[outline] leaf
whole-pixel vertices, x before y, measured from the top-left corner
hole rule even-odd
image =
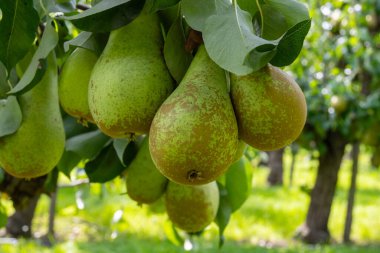
[[[171,74],[178,84],[182,79],[186,72],[192,60],[192,54],[185,50],[185,44],[186,40],[182,24],[182,18],[178,17],[169,30],[165,41],[164,50],[164,57],[168,68]]]
[[[20,126],[22,121],[22,113],[16,97],[12,96],[10,96],[6,99],[4,99],[0,100],[0,137],[14,133],[15,133]]]
[[[212,15],[221,14],[225,13],[229,8],[232,4],[227,0],[181,0],[181,9],[186,21],[189,25],[191,27],[195,30],[200,31],[204,30],[206,20]]]
[[[0,0],[0,8],[2,11],[2,18],[0,22],[0,60],[6,67],[8,71],[18,63],[28,51],[32,44],[35,38],[36,32],[39,22],[39,17],[30,0]]]
[[[69,151],[64,151],[63,155],[62,155],[60,160],[57,166],[58,170],[60,171],[70,179],[70,174],[72,170],[76,167],[81,160],[81,157],[77,154],[75,152]]]
[[[76,15],[70,16],[63,16],[58,18],[70,21],[78,28],[85,31],[98,32],[107,32],[116,29],[129,23],[138,16],[143,6],[145,1],[137,0],[109,0],[105,1],[102,1],[91,8]]]
[[[225,187],[227,191],[227,197],[229,201],[232,213],[239,209],[246,200],[250,195],[252,187],[252,168],[249,162],[245,156],[242,156],[239,160],[231,165],[228,170],[225,174]]]
[[[87,163],[86,162],[85,170],[90,182],[103,183],[109,181],[113,179],[122,173],[126,169],[121,163],[118,158],[115,150],[111,144],[101,151],[101,153],[93,160]]]
[[[139,148],[136,142],[130,142],[126,148],[124,152],[123,159],[123,160],[125,167],[128,167],[131,163],[137,154]]]
[[[48,176],[44,184],[44,188],[45,192],[50,193],[55,192],[57,188],[58,179],[59,173],[59,171],[56,166],[48,175]]]
[[[83,126],[82,124],[78,123],[78,119],[68,115],[65,115],[63,118],[64,127],[65,131],[66,139],[70,139],[72,137],[88,132],[96,130],[96,129],[93,125],[89,125],[88,127]]]
[[[5,66],[0,62],[0,100],[1,98],[5,98],[7,97],[6,93],[9,91],[10,87],[7,80],[7,71]]]
[[[222,247],[224,243],[224,231],[229,222],[231,214],[232,214],[232,210],[231,206],[229,202],[228,195],[227,191],[225,187],[219,183],[218,184],[218,185],[220,196],[219,206],[215,220],[215,222],[217,225],[219,229],[219,247]]]
[[[64,12],[62,13],[72,12],[76,10],[76,0],[68,0],[64,1],[60,0],[61,1],[53,0],[33,0],[34,6],[34,7],[37,11],[41,19],[42,18],[48,15],[53,12]]]
[[[18,84],[12,89],[7,93],[14,95],[19,95],[31,89],[40,81],[42,77],[45,72],[47,66],[47,62],[46,58],[50,53],[56,46],[58,42],[58,35],[55,29],[54,21],[48,18],[46,23],[46,27],[39,46],[33,56],[31,61],[29,65]]]
[[[5,208],[1,202],[0,203],[0,228],[1,228],[5,227],[8,221],[8,217],[6,208]]]
[[[206,20],[205,28],[203,33],[203,37],[207,51],[211,59],[224,69],[225,69],[238,75],[245,75],[259,69],[265,65],[270,59],[274,55],[273,51],[277,45],[278,41],[269,41],[259,37],[254,34],[251,15],[247,12],[242,10],[237,6],[231,6],[226,13],[219,15],[213,15]],[[255,56],[254,60],[245,60],[248,59],[252,59],[251,56]]]
[[[258,10],[257,1],[249,0],[237,0],[237,2],[240,8],[248,12],[253,16],[257,13],[259,9]]]
[[[303,42],[311,26],[311,20],[310,19],[301,22],[297,24],[289,30],[287,32],[282,38],[279,43],[276,54],[270,62],[272,64],[279,67],[290,65],[298,56],[303,46]]]
[[[301,22],[310,19],[307,7],[302,3],[292,0],[284,1],[280,0],[269,0],[264,2],[261,6],[262,16],[263,16],[262,29],[263,30],[262,37],[266,39],[271,40],[277,39],[287,32],[288,29]]]
[[[169,8],[177,4],[181,0],[153,0],[152,6],[150,12],[155,12],[159,10],[163,10],[164,9]]]
[[[100,130],[90,132],[86,133],[75,136],[67,140],[65,150],[73,152],[83,159],[93,159],[103,148],[110,140],[110,138],[102,133]]]
[[[92,44],[90,39],[93,33],[84,31],[85,32],[82,32],[77,36],[71,40],[64,42],[64,49],[66,53],[69,50],[70,46],[88,48],[85,46],[88,41],[90,41],[90,47],[92,47]],[[88,49],[90,49],[89,47]]]
[[[124,159],[124,154],[128,145],[131,142],[127,139],[114,139],[113,142],[113,146],[121,163],[125,166]]]
[[[183,246],[185,241],[179,234],[173,223],[169,220],[167,219],[164,223],[164,231],[167,238],[170,242],[177,246]]]

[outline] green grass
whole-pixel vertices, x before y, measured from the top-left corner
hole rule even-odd
[[[253,189],[250,197],[240,210],[233,214],[230,223],[225,232],[226,242],[222,249],[218,251],[218,231],[214,223],[206,230],[203,237],[193,239],[193,252],[234,252],[238,253],[253,252],[278,252],[282,253],[301,252],[367,252],[380,252],[380,210],[380,172],[370,169],[369,162],[369,157],[365,154],[361,156],[353,226],[352,235],[355,245],[346,246],[340,244],[343,232],[345,216],[347,194],[349,185],[351,160],[345,159],[339,177],[338,186],[331,214],[329,226],[333,237],[336,242],[332,245],[312,247],[300,243],[292,239],[296,229],[304,221],[309,200],[307,192],[302,189],[312,189],[317,169],[317,162],[309,160],[307,152],[303,151],[297,158],[293,187],[288,186],[288,170],[290,162],[288,150],[285,157],[285,186],[269,188],[266,184],[266,178],[269,171],[265,168],[254,168]],[[0,245],[0,251],[5,253],[60,252],[78,253],[87,252],[95,253],[99,252],[186,252],[182,248],[171,243],[166,237],[164,229],[168,219],[163,211],[162,203],[158,203],[152,208],[138,206],[125,195],[125,186],[123,180],[119,179],[105,185],[103,189],[100,185],[84,186],[60,189],[58,197],[56,228],[58,240],[53,248],[47,248],[39,245],[37,241],[21,241],[16,245]],[[34,222],[34,231],[37,237],[43,235],[47,228],[48,197],[43,197],[39,204]],[[78,209],[74,198],[80,189],[85,206],[83,210]],[[118,209],[123,214],[121,219],[116,222],[111,221]]]

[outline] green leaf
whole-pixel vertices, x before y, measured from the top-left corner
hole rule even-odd
[[[157,12],[155,11],[161,10],[172,7],[173,6],[177,4],[181,0],[152,0],[152,6],[150,11],[153,12]]]
[[[6,226],[8,219],[8,217],[6,209],[0,201],[0,228],[2,228]]]
[[[102,133],[100,130],[90,132],[74,136],[66,141],[66,145],[65,150],[73,152],[83,159],[92,159],[99,154],[99,153],[110,140],[110,138]]]
[[[82,32],[77,36],[71,40],[64,42],[64,49],[66,53],[70,48],[70,46],[76,47],[80,47],[88,49],[92,48],[93,48],[93,41],[90,40],[92,36],[92,34],[93,33],[84,31],[85,32]],[[89,42],[89,48],[85,44]]]
[[[77,154],[75,152],[69,151],[64,151],[64,152],[57,166],[58,170],[60,171],[70,179],[70,174],[72,170],[76,167],[81,160],[81,157]]]
[[[129,139],[114,139],[113,141],[113,145],[117,154],[118,157],[121,163],[125,166],[124,159],[124,154],[129,143],[130,143]]]
[[[70,21],[78,28],[85,31],[98,32],[107,32],[116,29],[129,23],[138,16],[143,6],[145,1],[139,0],[108,0],[106,1],[102,1],[91,8],[76,15],[59,17],[59,18]]]
[[[22,121],[22,113],[16,97],[12,96],[10,96],[6,99],[1,99],[0,102],[0,137],[14,133],[15,133],[20,126]]]
[[[58,35],[56,31],[54,22],[49,17],[47,20],[46,27],[39,46],[33,56],[31,61],[29,65],[18,84],[12,89],[7,93],[14,95],[19,95],[33,88],[41,79],[46,70],[47,64],[46,58],[50,53],[56,46],[58,42]]]
[[[185,44],[186,40],[182,24],[182,18],[178,17],[169,30],[165,41],[164,50],[164,57],[168,68],[171,74],[178,84],[182,79],[186,72],[192,60],[192,54],[185,50]]]
[[[206,20],[212,15],[221,14],[225,13],[229,8],[232,4],[227,0],[181,0],[181,9],[186,21],[189,25],[191,27],[195,30],[200,31],[204,30]]]
[[[135,142],[130,142],[126,148],[123,155],[123,162],[126,168],[127,167],[131,164],[131,163],[137,154],[137,153],[139,149],[139,145]]]
[[[88,132],[96,130],[97,128],[93,125],[86,126],[86,127],[79,123],[78,124],[78,119],[75,118],[68,115],[66,115],[63,117],[64,127],[65,131],[66,139],[70,139],[72,137]]]
[[[9,91],[10,87],[7,80],[7,71],[5,66],[0,61],[0,99],[5,98],[7,97],[6,93]]]
[[[2,11],[2,18],[0,22],[0,60],[6,67],[8,71],[18,63],[28,51],[32,44],[35,38],[36,32],[39,22],[39,15],[33,7],[33,3],[29,0],[0,0],[0,8]]]
[[[279,67],[290,65],[298,56],[303,46],[303,42],[311,26],[311,20],[310,19],[301,22],[297,24],[289,30],[287,32],[281,39],[277,48],[276,54],[270,62],[272,64]]]
[[[228,199],[231,207],[231,211],[234,212],[239,209],[246,200],[250,195],[252,188],[252,168],[250,163],[246,157],[242,156],[239,160],[231,165],[228,170],[225,174],[225,187],[227,191]]]
[[[169,220],[167,219],[164,223],[164,231],[166,236],[169,241],[175,245],[179,246],[183,246],[185,241],[179,234],[173,223]]]
[[[305,20],[309,20],[309,15],[307,7],[303,4],[299,2],[291,0],[287,1],[272,0],[268,0],[260,4],[259,8],[260,12],[261,30],[262,37],[269,40],[274,40],[279,38],[285,34],[290,28],[299,23]]]
[[[62,13],[72,12],[76,10],[76,0],[65,0],[67,1],[59,0],[33,0],[34,6],[38,13],[41,18],[48,15],[53,12],[64,12]]]
[[[258,11],[259,10],[257,5],[257,1],[249,0],[237,0],[237,2],[240,8],[248,12],[253,16],[255,16],[255,15]]]
[[[44,185],[44,189],[47,193],[51,193],[56,191],[57,187],[59,172],[59,171],[56,166],[48,175],[48,177],[45,182]]]
[[[212,60],[216,62],[220,66],[225,69],[238,75],[245,75],[261,68],[273,57],[275,48],[278,42],[276,41],[269,41],[259,37],[254,34],[251,15],[247,12],[242,10],[237,6],[231,6],[226,13],[219,15],[213,15],[206,20],[205,28],[203,33],[203,37],[207,51]],[[245,59],[252,59],[251,56],[255,56],[254,61]]]
[[[224,243],[224,231],[228,224],[232,213],[232,209],[228,198],[228,193],[225,187],[219,183],[218,184],[218,185],[220,196],[219,206],[215,220],[215,222],[217,225],[219,229],[219,247],[222,247]]]
[[[86,162],[85,170],[90,182],[103,183],[109,181],[113,179],[122,173],[126,169],[121,163],[118,158],[115,150],[111,144],[101,151],[101,153],[93,160],[87,163]]]

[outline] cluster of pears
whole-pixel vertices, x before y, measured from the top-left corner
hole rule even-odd
[[[189,232],[195,232],[201,230],[214,220],[217,212],[219,203],[219,191],[216,181],[242,153],[246,143],[261,150],[273,150],[286,146],[296,139],[301,132],[306,119],[306,103],[302,92],[294,80],[281,70],[269,65],[247,76],[237,76],[232,74],[227,78],[226,72],[210,59],[204,46],[199,47],[189,68],[179,85],[175,87],[162,55],[163,42],[158,15],[142,13],[132,23],[111,32],[107,45],[99,58],[85,49],[77,49],[68,59],[62,71],[60,85],[60,99],[62,107],[70,114],[85,122],[93,122],[106,134],[114,138],[132,138],[137,135],[147,135],[134,159],[126,170],[127,191],[130,197],[140,203],[150,204],[156,201],[164,194],[168,216],[176,226]],[[79,73],[78,66],[84,66]]]

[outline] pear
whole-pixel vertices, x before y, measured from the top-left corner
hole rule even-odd
[[[232,73],[231,80],[231,91],[232,99],[239,127],[239,137],[249,145],[257,149],[267,151],[279,149],[293,142],[300,134],[306,121],[307,109],[305,98],[299,86],[290,76],[280,69],[270,65],[267,66],[257,71],[245,76],[237,76]]]
[[[104,133],[115,138],[131,137],[131,135],[148,133],[153,118],[157,110],[173,89],[173,82],[164,62],[162,51],[163,43],[160,25],[157,14],[148,14],[143,13],[127,25],[111,32],[110,37],[104,50],[94,68],[91,74],[89,92],[89,107],[95,122]]]
[[[149,151],[149,147],[148,136],[143,141],[143,142],[136,156],[128,168],[127,171],[126,182],[127,180],[127,192],[130,198],[136,201],[141,204],[149,204],[154,202],[160,198],[164,194],[168,180],[158,171],[153,162]]]
[[[88,49],[80,48],[76,48],[67,59],[61,71],[59,82],[59,97],[60,103],[65,112],[76,118],[85,125],[88,122],[94,122],[88,105],[88,89],[91,72],[98,58],[96,54]]]
[[[198,51],[182,81],[177,88],[162,105],[158,111],[152,123],[149,140],[152,158],[158,169],[168,178],[177,183],[194,185],[209,183],[225,172],[234,160],[237,151],[238,139],[237,123],[228,92],[224,70],[217,66],[208,56],[204,46],[200,46]]]
[[[219,192],[217,184],[215,181],[204,185],[182,185],[169,181],[165,197],[165,202],[167,213],[169,218],[176,227],[188,232],[198,232],[206,227],[215,219],[219,205]]]
[[[10,174],[16,177],[23,178],[34,178],[48,173],[56,166],[64,150],[65,140],[65,136],[63,122],[61,117],[58,98],[57,69],[55,57],[53,53],[48,56],[48,67],[42,79],[35,87],[18,97],[23,117],[20,128],[13,134],[0,138],[0,163],[2,168]]]
[[[243,141],[239,139],[237,151],[235,155],[235,157],[234,162],[235,162],[241,159],[245,152],[247,148],[247,144]]]

